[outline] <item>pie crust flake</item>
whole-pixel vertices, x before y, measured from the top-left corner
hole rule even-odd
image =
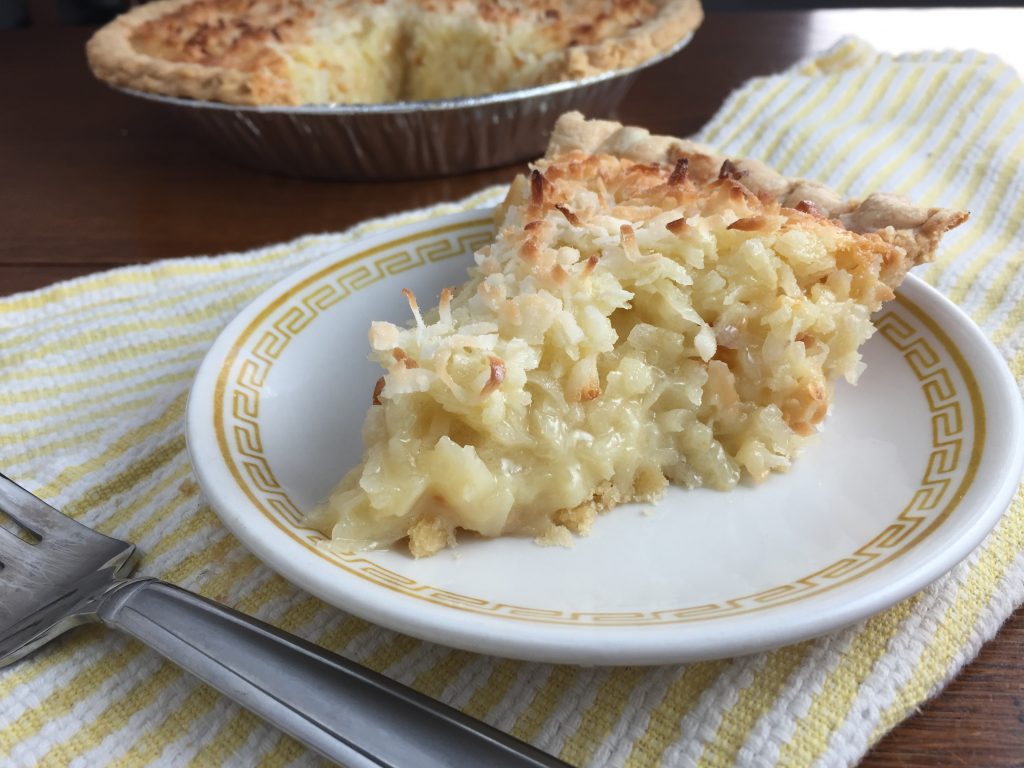
[[[376,0],[372,2],[346,0],[159,0],[132,9],[98,31],[87,44],[87,56],[95,76],[114,85],[174,96],[246,105],[292,105],[334,103],[367,103],[463,97],[510,90],[636,66],[671,48],[699,25],[703,17],[699,0]]]
[[[903,198],[879,193],[854,202],[815,182],[787,179],[755,160],[725,157],[699,144],[570,113],[559,118],[546,156],[514,181],[496,215],[497,237],[477,252],[466,284],[442,293],[438,308],[423,315],[413,294],[405,292],[415,321],[408,328],[375,321],[369,332],[371,355],[383,368],[364,427],[365,461],[346,476],[310,521],[329,536],[325,546],[341,551],[387,546],[406,538],[412,555],[427,556],[455,543],[460,530],[486,537],[527,534],[543,544],[565,544],[590,529],[597,514],[627,501],[654,501],[669,483],[728,489],[745,477],[755,482],[786,468],[827,415],[836,379],[856,380],[863,367],[857,348],[874,332],[870,315],[889,299],[911,266],[932,260],[941,235],[966,220],[966,212],[917,207]]]

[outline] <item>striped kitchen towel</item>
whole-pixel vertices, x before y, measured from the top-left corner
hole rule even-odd
[[[580,668],[510,661],[447,649],[385,630],[338,611],[287,584],[243,549],[202,501],[184,451],[183,418],[187,392],[197,366],[217,332],[250,299],[291,271],[357,237],[405,222],[493,202],[502,192],[493,188],[462,202],[366,223],[347,233],[309,237],[258,251],[209,259],[182,259],[115,271],[0,300],[0,468],[88,525],[139,544],[146,555],[140,570],[203,593],[347,655],[581,766],[851,765],[887,731],[942,688],[1024,598],[1024,503],[1020,494],[993,534],[967,560],[928,589],[865,622],[824,638],[749,657],[657,668]],[[825,54],[779,75],[755,79],[733,94],[699,138],[732,154],[761,157],[790,175],[819,178],[856,195],[880,188],[900,192],[928,204],[972,210],[972,220],[947,238],[937,262],[920,273],[971,314],[1005,356],[1019,382],[1024,380],[1024,88],[1012,68],[979,53],[924,53],[890,57],[850,39]],[[93,626],[77,631],[25,662],[0,672],[0,764],[7,766],[267,766],[320,764],[320,759],[130,639]]]

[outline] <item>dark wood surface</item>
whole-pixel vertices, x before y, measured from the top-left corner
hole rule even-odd
[[[87,71],[82,50],[90,30],[57,26],[39,2],[42,20],[33,28],[0,32],[0,295],[38,288],[56,281],[120,265],[184,256],[242,250],[317,231],[340,230],[365,218],[466,195],[488,184],[508,181],[519,168],[513,167],[437,180],[387,184],[310,182],[271,176],[230,165],[143,103],[118,94],[96,83]],[[643,74],[620,111],[622,119],[662,132],[684,135],[698,129],[715,111],[729,92],[751,76],[776,71],[852,32],[887,51],[972,46],[998,53],[1024,72],[1023,10],[859,11],[711,14],[687,50]],[[941,695],[886,737],[865,760],[863,766],[1024,766],[1024,611],[1018,611],[999,634]]]

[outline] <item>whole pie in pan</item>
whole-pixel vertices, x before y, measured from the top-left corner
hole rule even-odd
[[[174,96],[247,105],[291,105],[337,103],[365,103],[462,97],[505,91],[636,66],[677,44],[703,20],[699,0],[374,0],[157,0],[129,11],[98,31],[87,45],[88,60],[97,77],[114,85]]]
[[[572,533],[587,533],[597,513],[631,500],[652,501],[671,483],[729,489],[745,477],[755,482],[786,468],[827,416],[836,379],[856,380],[863,367],[858,349],[874,330],[871,317],[915,265],[932,260],[942,234],[966,220],[966,212],[919,207],[903,198],[881,193],[851,201],[819,183],[784,177],[756,160],[722,156],[704,145],[569,113],[558,120],[545,158],[515,180],[497,215],[497,237],[478,251],[467,284],[442,293],[437,309],[424,314],[407,291],[414,322],[408,328],[375,321],[369,332],[371,355],[383,368],[364,427],[364,462],[350,472],[311,519],[340,551],[386,546],[406,538],[413,556],[424,556],[455,543],[459,529],[488,537],[529,534],[543,543],[572,543]]]

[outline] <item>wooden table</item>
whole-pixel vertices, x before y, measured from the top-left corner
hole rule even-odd
[[[64,279],[121,265],[171,257],[242,250],[312,232],[343,229],[362,219],[465,195],[487,184],[508,181],[518,168],[507,168],[450,178],[399,184],[324,183],[280,178],[230,166],[142,103],[117,94],[96,83],[87,71],[82,51],[89,29],[61,27],[45,19],[34,28],[0,33],[0,295],[37,288]],[[659,132],[684,135],[700,128],[734,87],[752,76],[775,71],[854,32],[886,51],[949,47],[974,47],[997,52],[1024,73],[1023,10],[990,10],[862,11],[712,14],[687,50],[644,74],[621,109],[621,118]],[[997,637],[937,700],[885,738],[865,761],[864,766],[1023,765],[1024,756],[1024,611],[1018,611]]]

